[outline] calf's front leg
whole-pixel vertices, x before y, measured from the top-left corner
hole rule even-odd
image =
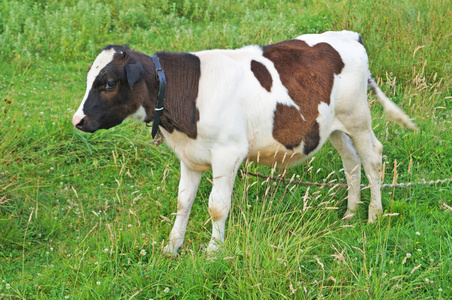
[[[176,254],[178,249],[182,246],[186,230],[191,208],[197,192],[200,180],[201,180],[202,172],[194,171],[188,168],[185,163],[181,161],[181,176],[179,184],[178,197],[176,220],[170,234],[168,243],[163,250],[165,254],[172,255]]]

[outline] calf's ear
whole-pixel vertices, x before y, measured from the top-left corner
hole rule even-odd
[[[125,73],[130,87],[130,89],[132,89],[134,84],[138,81],[142,79],[144,76],[144,70],[142,65],[141,62],[137,61],[131,61],[125,65],[124,68]]]

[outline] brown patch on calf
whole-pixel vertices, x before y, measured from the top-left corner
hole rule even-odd
[[[251,62],[251,70],[254,74],[254,75],[257,79],[261,85],[263,87],[269,92],[271,91],[272,83],[272,78],[270,73],[266,67],[261,63],[257,61],[253,60]]]
[[[198,93],[199,82],[201,73],[200,68],[200,61],[198,57],[192,54],[186,53],[174,53],[160,52],[156,54],[158,56],[167,79],[166,95],[164,105],[164,109],[161,120],[161,124],[168,132],[172,133],[174,129],[184,133],[192,139],[196,139],[197,135],[197,122],[199,119],[199,112],[196,106],[196,100]]]
[[[263,47],[263,56],[272,61],[280,76],[282,84],[288,89],[288,93],[291,98],[299,107],[301,111],[296,111],[288,106],[278,104],[274,116],[273,137],[287,148],[291,149],[300,145],[301,141],[305,143],[304,153],[308,154],[318,146],[320,138],[319,133],[319,124],[315,121],[319,114],[318,107],[321,102],[329,104],[335,74],[340,74],[344,66],[343,62],[338,52],[330,45],[326,43],[320,43],[311,47],[306,42],[299,40],[290,40]],[[302,113],[305,119],[301,118]]]
[[[208,208],[208,211],[212,221],[214,221],[214,222],[223,218],[224,218],[224,210],[227,208],[222,209],[212,208]]]
[[[316,120],[314,120],[310,131],[305,135],[303,139],[304,145],[304,154],[308,154],[316,149],[319,143],[319,125]]]
[[[293,106],[289,106],[279,103],[278,102],[276,109],[274,113],[273,134],[276,140],[282,144],[288,149],[290,150],[300,145],[303,138],[306,134],[309,129],[302,118],[300,112],[297,108]]]

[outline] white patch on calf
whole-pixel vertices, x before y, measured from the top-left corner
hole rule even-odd
[[[305,34],[300,36],[295,39],[304,40],[308,45],[312,47],[319,43],[327,43],[331,45],[340,52],[337,46],[353,47],[353,43],[358,41],[359,37],[359,33],[344,30],[340,32],[333,31],[329,31],[319,34]],[[363,47],[360,44],[359,47]]]
[[[128,116],[126,119],[129,119],[134,120],[140,122],[144,122],[147,115],[146,116],[146,112],[143,106],[140,106],[136,112]]]
[[[332,131],[332,125],[334,121],[334,107],[324,102],[321,102],[318,106],[319,115],[316,119],[316,120],[319,125],[319,137],[320,135],[319,145],[315,148],[318,149],[326,142]]]
[[[100,71],[113,60],[113,57],[116,52],[113,48],[106,50],[102,51],[97,57],[93,63],[87,75],[86,88],[87,88],[83,99],[80,105],[73,118],[73,122],[74,126],[78,124],[84,117],[85,115],[83,111],[83,108],[93,84]]]

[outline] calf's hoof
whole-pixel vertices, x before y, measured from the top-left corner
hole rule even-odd
[[[350,209],[347,209],[347,210],[344,215],[342,219],[343,221],[347,222],[351,221],[354,216],[354,212],[353,214]]]
[[[220,244],[215,240],[211,240],[209,243],[208,248],[207,246],[206,251],[208,255],[215,254],[220,248]]]
[[[377,217],[382,215],[383,214],[383,210],[380,208],[378,209],[369,209],[368,218],[368,223],[374,223],[377,219]]]
[[[165,257],[170,258],[174,258],[178,257],[177,249],[175,249],[168,244],[163,249],[162,253]]]

